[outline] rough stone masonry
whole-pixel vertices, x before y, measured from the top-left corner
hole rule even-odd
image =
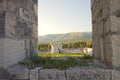
[[[38,36],[37,32],[38,28],[37,18],[38,20],[37,11],[37,0],[0,0],[0,67],[4,67],[6,68],[17,63],[22,60],[31,56],[35,55],[37,52],[37,40]]]
[[[38,19],[37,12],[37,0],[0,0],[0,67],[8,67],[15,64],[24,59],[36,54],[37,52],[37,29],[37,17]],[[120,0],[91,0],[92,8],[92,14],[93,34],[93,49],[94,57],[102,61],[108,65],[108,67],[113,68],[118,70],[120,67],[120,39]]]
[[[120,0],[91,0],[92,6],[92,16],[93,20],[92,18],[93,30],[93,47],[94,57],[102,61],[107,64],[109,68],[119,69],[120,67]]]
[[[19,74],[16,76],[18,80],[68,80],[116,80],[120,80],[120,29],[120,0],[91,0],[92,8],[92,14],[93,34],[93,51],[94,55],[93,55],[95,58],[100,60],[107,64],[109,68],[114,68],[112,69],[107,69],[103,70],[99,69],[91,70],[69,70],[65,71],[51,70],[45,70],[47,69],[41,70],[31,70],[27,69],[21,70],[14,68],[15,69],[10,69],[11,74]],[[10,67],[10,66],[15,64],[24,59],[34,55],[37,53],[37,25],[37,0],[0,0],[0,67],[6,67],[4,68]]]

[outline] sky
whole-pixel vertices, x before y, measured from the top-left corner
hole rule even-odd
[[[38,7],[39,5],[38,10],[38,33],[39,37],[41,35],[53,34],[57,34],[73,32],[83,32],[92,31],[91,12],[91,7],[90,0],[38,0]]]

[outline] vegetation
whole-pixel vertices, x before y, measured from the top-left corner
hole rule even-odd
[[[53,57],[45,57],[35,56],[30,59],[30,65],[28,61],[24,61],[20,62],[20,65],[30,68],[40,67],[49,69],[50,68],[54,68],[62,70],[72,67],[79,66],[88,66],[89,61],[93,59],[91,57],[90,59],[90,55],[88,59],[87,55],[82,56],[84,57],[63,57],[67,59],[58,59],[62,57],[57,58]]]
[[[78,41],[80,42],[75,42],[71,43],[67,42],[69,43],[64,43],[62,44],[62,48],[68,48],[66,49],[75,48],[92,48],[92,41],[87,42],[81,41],[83,42]]]
[[[60,53],[55,53],[53,54],[38,54],[38,56],[43,57],[82,57],[86,55],[84,54],[76,53],[72,53],[66,54],[67,53],[58,54]]]
[[[86,43],[86,47],[88,48],[92,48],[92,41],[90,41]]]
[[[45,51],[50,51],[51,49],[51,47],[49,43],[45,43],[47,44],[44,43],[43,44],[39,44],[38,46],[38,50]]]

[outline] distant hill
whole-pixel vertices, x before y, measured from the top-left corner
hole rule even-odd
[[[82,41],[88,41],[92,40],[92,32],[70,32],[72,33],[60,34],[50,34],[43,36],[39,36],[38,39],[38,43],[42,43],[45,42],[43,43],[57,42],[69,42]]]

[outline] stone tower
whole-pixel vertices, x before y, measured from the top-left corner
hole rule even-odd
[[[37,31],[38,26],[37,19],[38,19],[37,12],[37,0],[0,0],[0,67],[8,67],[19,62],[20,61],[31,56],[35,55],[37,52],[37,41],[38,37]]]

